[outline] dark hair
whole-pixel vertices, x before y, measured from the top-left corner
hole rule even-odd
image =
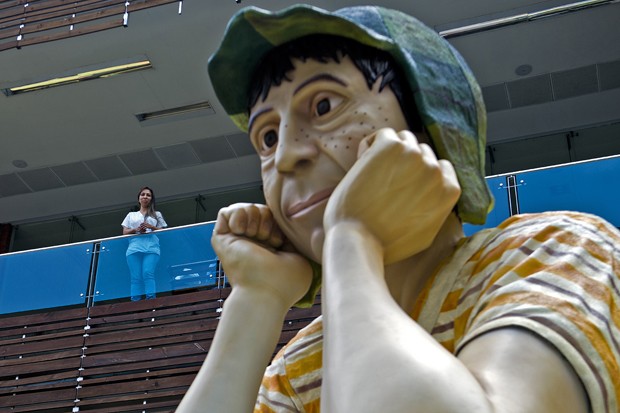
[[[377,80],[381,79],[380,91],[388,85],[395,95],[411,131],[418,132],[423,130],[421,119],[413,99],[413,95],[399,66],[388,53],[339,36],[325,35],[309,35],[281,45],[273,49],[263,57],[262,61],[254,73],[248,95],[248,114],[259,98],[264,100],[267,96],[272,85],[278,86],[284,81],[290,81],[286,74],[295,69],[291,59],[298,59],[304,61],[311,59],[321,62],[333,61],[339,62],[342,56],[348,56],[364,76],[370,90]]]
[[[155,203],[155,196],[154,192],[150,187],[146,186],[141,188],[137,195],[138,199],[140,198],[140,194],[145,190],[149,190],[151,192],[152,198],[151,196],[151,201],[149,205],[147,214],[153,218],[157,218],[156,214]]]

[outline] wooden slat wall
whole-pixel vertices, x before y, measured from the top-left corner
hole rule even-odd
[[[230,287],[169,296],[153,300],[102,305],[87,309],[62,310],[40,314],[0,319],[0,412],[93,412],[102,413],[139,411],[154,412],[173,412],[189,386],[207,354],[216,328],[223,302],[230,292]],[[276,352],[300,329],[320,314],[320,297],[311,309],[292,309],[287,316]]]
[[[0,412],[70,412],[78,393],[76,388],[78,381],[88,308],[79,309],[42,313],[31,315],[0,319]]]
[[[178,0],[132,0],[126,9],[125,0],[17,0],[4,2],[0,7],[0,51],[73,37],[124,26],[122,16],[125,10],[129,13],[180,1]]]
[[[126,303],[92,308],[83,366],[81,388],[78,393],[80,411],[95,412],[124,412],[144,408],[150,411],[172,411],[179,402],[198,370],[207,353],[217,324],[218,310],[223,303],[218,300],[225,299],[229,289],[210,290],[133,303]]]

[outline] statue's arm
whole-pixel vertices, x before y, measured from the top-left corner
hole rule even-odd
[[[322,403],[322,411],[391,412],[440,412],[547,413],[554,412],[587,413],[588,401],[579,379],[571,367],[555,349],[534,334],[515,328],[498,329],[478,337],[465,346],[457,357],[447,351],[405,313],[391,297],[383,278],[381,245],[357,224],[347,223],[335,227],[328,233],[324,250],[325,261],[324,272],[328,286],[323,293],[324,353]]]
[[[442,347],[403,311],[390,295],[383,276],[383,253],[380,243],[361,226],[354,223],[345,223],[334,227],[328,232],[324,248],[324,281],[327,285],[322,294],[324,338],[323,369],[323,384],[321,396],[322,411],[391,412],[473,412],[482,413],[494,412],[480,385],[464,364]]]
[[[516,328],[502,328],[480,336],[463,348],[457,357],[477,380],[488,399],[497,412],[565,412],[584,413],[588,412],[588,397],[579,378],[572,367],[555,348],[538,336],[524,329]]]
[[[287,309],[269,296],[256,294],[238,289],[234,289],[226,300],[220,321],[206,360],[176,412],[207,412],[212,413],[251,412],[256,400],[261,380],[279,338]]]
[[[189,413],[206,412],[212,413],[251,412],[254,406],[263,374],[273,353],[282,329],[284,318],[289,308],[303,296],[309,287],[312,276],[312,270],[307,260],[296,253],[281,251],[282,237],[266,205],[237,204],[220,211],[211,243],[223,264],[233,288],[223,307],[222,315],[206,359],[190,388],[176,411]]]

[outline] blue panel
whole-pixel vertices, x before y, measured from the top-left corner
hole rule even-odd
[[[214,223],[162,231],[155,233],[159,239],[161,253],[155,274],[157,293],[170,291],[183,288],[209,286],[208,280],[212,278],[209,272],[211,264],[217,260],[216,255],[211,246],[211,239]],[[119,239],[113,239],[102,242],[98,264],[95,288],[95,301],[99,301],[130,297],[130,278],[126,256],[129,237],[124,237]],[[192,281],[192,277],[179,277],[184,269],[188,269],[183,274],[199,274]]]
[[[495,199],[495,204],[493,210],[488,215],[485,224],[481,225],[464,224],[463,229],[466,236],[469,236],[482,229],[495,227],[498,225],[510,216],[509,211],[508,196],[506,186],[506,180],[505,176],[501,176],[497,177],[487,178],[487,183],[489,186],[491,193]]]
[[[90,269],[92,244],[84,244],[72,245],[23,253],[11,254],[0,256],[0,314],[19,312],[72,305],[85,304],[87,287]]]
[[[518,175],[518,180],[524,180],[524,185],[519,187],[519,200],[521,213],[537,212],[559,210],[569,210],[592,213],[605,219],[616,226],[620,226],[620,192],[618,188],[618,179],[620,175],[620,157],[576,164],[523,173]]]
[[[94,297],[94,301],[108,300],[129,297],[129,282],[130,278],[127,264],[125,256],[128,244],[128,238],[121,238],[101,242],[101,247],[97,267]]]

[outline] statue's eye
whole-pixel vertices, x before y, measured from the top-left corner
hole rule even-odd
[[[268,130],[263,136],[263,144],[265,148],[271,148],[276,145],[278,141],[278,136],[275,130]]]
[[[329,99],[328,98],[324,98],[317,103],[316,108],[315,110],[317,115],[320,116],[324,115],[330,111],[331,109],[331,104]]]

